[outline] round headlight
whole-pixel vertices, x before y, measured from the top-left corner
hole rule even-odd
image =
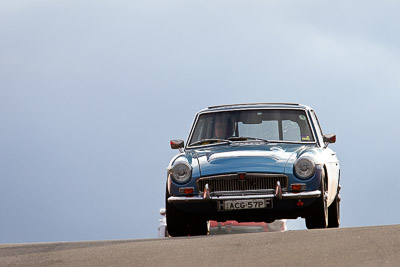
[[[294,169],[295,173],[299,178],[306,179],[311,177],[315,172],[315,164],[313,160],[309,158],[305,157],[301,157],[295,162],[294,167]]]
[[[188,181],[190,179],[191,175],[191,167],[188,163],[180,162],[178,163],[176,163],[172,168],[172,176],[175,181],[179,183],[184,183]]]

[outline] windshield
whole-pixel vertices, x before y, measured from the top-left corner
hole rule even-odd
[[[258,140],[256,139],[280,142],[315,142],[305,111],[301,110],[288,110],[259,109],[255,110],[248,110],[232,111],[216,112],[201,114],[198,119],[195,126],[188,146],[201,144],[202,140],[216,139],[221,140],[228,139],[242,141],[247,139]]]

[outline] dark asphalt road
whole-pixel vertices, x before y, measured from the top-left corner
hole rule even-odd
[[[28,244],[10,244],[0,245],[0,266],[188,266],[192,265],[197,266],[382,266],[400,266],[400,225],[333,229],[291,231],[280,233],[262,233],[216,236],[138,240],[75,242],[46,243]]]

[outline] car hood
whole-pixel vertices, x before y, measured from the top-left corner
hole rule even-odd
[[[206,176],[239,172],[256,172],[279,173],[284,173],[288,161],[292,156],[296,157],[299,152],[305,149],[305,146],[296,144],[255,144],[251,145],[235,144],[230,144],[193,150],[193,155],[198,161],[201,176]]]

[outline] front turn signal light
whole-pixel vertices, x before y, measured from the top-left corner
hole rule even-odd
[[[192,194],[194,193],[194,188],[192,187],[188,187],[186,188],[180,188],[179,191],[181,194],[189,194],[187,195]]]
[[[292,191],[305,191],[306,187],[306,184],[300,183],[298,184],[292,184],[291,187]]]

